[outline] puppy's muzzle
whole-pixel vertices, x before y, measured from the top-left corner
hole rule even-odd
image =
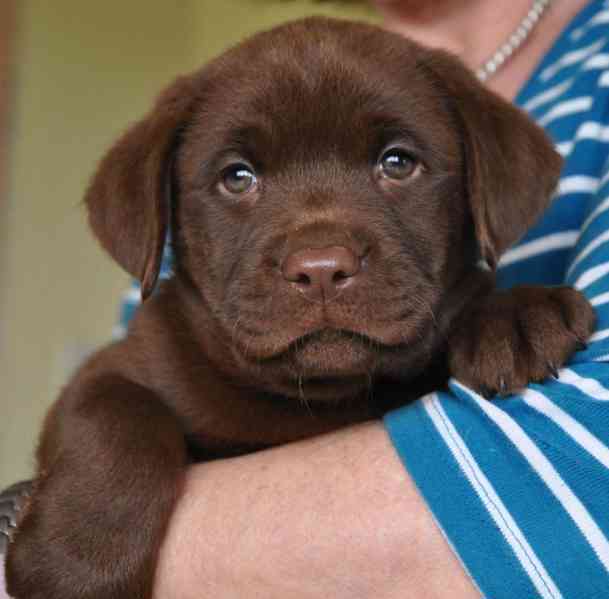
[[[348,287],[353,286],[362,274],[362,259],[352,250],[343,246],[332,246],[323,248],[305,248],[290,254],[283,262],[281,269],[283,279],[290,283],[310,301],[318,303],[327,303],[333,300]]]

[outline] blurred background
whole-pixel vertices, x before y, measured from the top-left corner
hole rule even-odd
[[[361,5],[303,0],[183,0],[174,3],[138,0],[94,2],[75,0],[0,0],[0,487],[33,474],[35,441],[46,410],[81,358],[110,339],[117,320],[120,297],[128,285],[128,277],[102,253],[87,228],[81,201],[86,184],[103,152],[129,123],[142,116],[158,91],[176,75],[195,68],[250,33],[299,16],[319,14],[368,19],[375,17]]]

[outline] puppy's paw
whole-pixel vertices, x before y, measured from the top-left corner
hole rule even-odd
[[[112,530],[114,526],[110,506],[99,505],[92,513],[107,524],[101,526],[109,532],[105,539],[96,534],[95,523],[84,514],[70,505],[69,497],[56,491],[45,489],[41,492],[35,491],[17,521],[17,527],[8,546],[6,558],[6,580],[8,594],[16,599],[146,599],[151,596],[147,584],[140,584],[134,577],[142,578],[142,570],[131,571],[138,563],[137,558],[141,547],[135,544],[126,551],[123,537],[130,528]]]
[[[451,375],[489,398],[496,394],[507,395],[525,387],[530,382],[541,381],[550,376],[557,377],[559,368],[565,363],[572,353],[585,348],[587,339],[593,330],[595,319],[593,308],[581,293],[570,287],[550,287],[524,286],[502,292],[497,291],[479,300],[465,312],[451,332],[449,340],[449,364]]]
[[[38,556],[45,551],[37,542],[36,534],[32,534],[22,526],[12,534],[6,559],[6,569],[7,589],[11,597],[18,599],[24,598],[41,599],[46,596],[46,591],[33,589],[30,583],[32,577],[30,573],[36,567]]]
[[[17,514],[16,522],[17,526],[10,538],[6,559],[6,573],[7,591],[17,599],[55,599],[62,596],[68,599],[74,596],[73,592],[65,587],[63,581],[69,578],[66,572],[66,561],[67,555],[57,550],[61,544],[58,535],[49,534],[46,515],[39,509],[32,509],[32,505],[40,498],[33,496],[26,497],[24,506]],[[66,522],[65,532],[70,531],[70,523]]]

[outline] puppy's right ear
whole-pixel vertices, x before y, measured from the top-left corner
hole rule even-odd
[[[481,257],[493,268],[504,251],[521,237],[535,222],[547,207],[557,186],[562,166],[562,157],[556,152],[549,136],[522,111],[484,87],[470,71],[454,57],[442,51],[426,50],[421,54],[420,67],[430,73],[460,125],[464,152],[466,183],[469,205],[473,220]]]
[[[161,94],[152,111],[143,119],[135,124],[123,135],[102,160],[85,196],[90,226],[102,245],[123,268],[141,282],[143,300],[151,294],[158,278],[169,218],[171,195],[171,173],[172,157],[176,147],[179,133],[189,119],[195,95],[192,77],[181,77]]]

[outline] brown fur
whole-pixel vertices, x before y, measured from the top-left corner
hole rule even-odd
[[[309,436],[372,417],[446,380],[447,369],[478,389],[507,392],[553,371],[589,333],[594,316],[586,301],[574,290],[526,288],[502,293],[493,291],[493,275],[475,266],[482,257],[493,267],[502,251],[519,238],[547,206],[562,163],[544,134],[516,109],[484,89],[458,61],[443,52],[427,50],[373,26],[311,18],[258,35],[193,74],[178,79],[160,97],[150,114],[126,132],[103,160],[86,196],[92,229],[106,249],[127,271],[142,281],[144,302],[125,339],[98,352],[74,377],[48,415],[39,445],[37,488],[8,555],[8,589],[18,599],[149,599],[156,557],[180,484],[182,471],[190,460],[232,455]],[[340,288],[332,301],[308,297],[297,268],[329,247],[357,262],[356,276],[340,275]],[[401,182],[379,177],[378,158],[391,143],[406,147],[422,168]],[[259,188],[237,197],[220,189],[223,169],[234,160],[251,163],[259,179]],[[170,220],[177,273],[154,294],[165,236]]]

